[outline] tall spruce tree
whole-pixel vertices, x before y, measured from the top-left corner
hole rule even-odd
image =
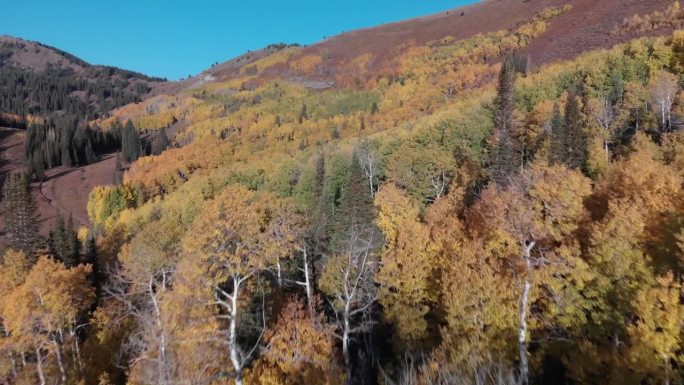
[[[301,109],[300,112],[298,119],[299,124],[300,124],[304,123],[302,122],[308,119],[309,117],[306,104],[303,104]]]
[[[70,138],[65,134],[62,138],[60,146],[61,150],[61,164],[66,167],[71,167],[74,163],[72,159],[71,152],[71,145]]]
[[[495,182],[501,185],[506,185],[510,175],[518,171],[522,165],[521,155],[517,148],[513,135],[516,128],[516,122],[514,117],[515,107],[514,95],[516,78],[518,70],[513,56],[506,57],[502,64],[500,73],[496,99],[494,104],[495,110],[495,129],[492,138],[490,139],[489,162],[489,171],[491,179]]]
[[[84,155],[86,164],[94,163],[95,159],[95,154],[93,149],[92,142],[89,137],[86,140],[86,144],[84,152]]]
[[[566,104],[564,124],[565,128],[567,152],[565,156],[566,158],[564,162],[568,167],[578,169],[584,169],[586,162],[586,139],[584,131],[584,122],[579,103],[579,98],[573,93],[571,93]]]
[[[74,228],[73,217],[70,215],[68,222],[65,222],[63,216],[58,212],[53,230],[50,232],[49,239],[49,244],[51,253],[68,267],[76,266],[80,261],[80,253],[81,245],[76,232]]]
[[[7,239],[7,247],[24,252],[33,259],[41,238],[38,233],[38,215],[36,206],[30,194],[28,178],[20,174],[10,174],[4,182],[3,191],[3,198],[5,206],[5,228]]]
[[[586,164],[586,140],[584,132],[584,122],[579,103],[579,98],[573,93],[571,93],[566,104],[564,116],[561,116],[558,106],[554,106],[554,112],[551,123],[550,151],[549,156],[551,163],[556,164],[563,164],[570,168],[579,169],[583,169]]]
[[[362,168],[356,152],[354,152],[350,166],[348,179],[342,194],[334,228],[334,233],[331,246],[334,251],[341,252],[345,251],[350,235],[354,232],[364,239],[369,241],[372,237],[376,242],[380,240],[379,232],[374,222],[374,214],[373,197],[368,188],[367,178]]]
[[[122,157],[124,162],[131,163],[137,159],[141,154],[141,140],[140,135],[138,131],[130,120],[127,121],[122,130]]]
[[[565,143],[567,135],[565,131],[566,127],[565,122],[561,113],[559,105],[554,103],[553,113],[550,126],[549,145],[549,162],[552,164],[563,164],[565,160],[563,156],[565,149],[566,143]]]

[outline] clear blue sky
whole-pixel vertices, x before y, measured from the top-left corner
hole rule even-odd
[[[348,0],[344,1],[306,0],[297,1],[277,0],[260,1],[250,0],[196,0],[190,1],[156,0],[3,0],[0,33],[38,41],[60,48],[94,64],[106,64],[173,79],[197,74],[215,62],[222,62],[245,52],[278,42],[310,44],[341,32],[438,12],[475,2],[475,0]]]

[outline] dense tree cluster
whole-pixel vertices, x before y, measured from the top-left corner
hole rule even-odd
[[[111,76],[108,70],[93,70],[92,74],[78,75],[73,70],[51,66],[43,71],[38,73],[8,65],[2,65],[0,69],[0,111],[24,116],[29,115],[48,116],[57,111],[67,114],[80,116],[85,119],[95,119],[105,114],[115,108],[126,104],[140,101],[142,96],[150,90],[145,82]]]
[[[29,256],[33,256],[35,250],[39,247],[38,224],[38,215],[36,205],[31,195],[29,180],[20,174],[10,174],[5,179],[3,186],[3,190],[2,199],[5,211],[4,216],[6,239],[8,247],[22,252]]]
[[[39,180],[43,180],[45,170],[61,165],[67,167],[89,164],[96,160],[97,154],[114,150],[120,145],[119,131],[113,130],[106,132],[96,128],[92,130],[86,123],[79,123],[77,119],[72,117],[66,117],[47,121],[43,124],[30,124],[27,130],[25,144],[25,158],[28,170],[28,174],[34,176]]]
[[[28,115],[48,117],[56,112],[78,116],[82,119],[92,120],[105,114],[115,108],[131,103],[138,102],[150,89],[148,83],[154,81],[163,81],[163,79],[148,77],[134,72],[111,67],[93,66],[61,50],[38,43],[29,43],[4,41],[0,43],[0,111],[24,117]],[[19,50],[26,49],[27,44],[35,44],[39,48],[61,55],[67,63],[77,66],[78,70],[66,65],[49,64],[43,71],[37,71],[19,67],[9,60]]]
[[[94,236],[81,236],[60,217],[45,248],[30,258],[16,247],[4,254],[0,284],[7,295],[0,303],[3,324],[1,374],[9,383],[246,384],[403,384],[408,385],[503,384],[672,384],[684,380],[684,341],[681,279],[684,271],[684,170],[683,92],[678,80],[684,72],[684,35],[643,39],[531,71],[528,58],[511,52],[544,25],[541,17],[518,31],[419,48],[436,56],[428,63],[408,52],[405,79],[380,79],[377,89],[308,91],[279,82],[222,95],[207,86],[205,98],[173,101],[176,114],[187,114],[193,143],[161,152],[169,144],[164,130],[156,133],[148,151],[133,123],[118,124],[124,161],[135,161],[121,184],[93,188],[88,205]],[[465,92],[442,92],[442,80],[467,70],[484,82]],[[501,58],[485,65],[468,55],[476,59],[493,53]],[[146,118],[155,100],[139,107]],[[161,154],[134,160],[147,151]]]
[[[26,132],[25,149],[25,159],[29,176],[38,180],[44,180],[46,170],[59,166],[71,167],[90,164],[97,160],[100,154],[121,150],[121,159],[128,164],[143,156],[150,154],[158,155],[169,147],[170,143],[164,129],[157,131],[147,140],[143,139],[139,130],[129,120],[123,125],[117,121],[105,130],[96,126],[92,127],[86,123],[80,122],[74,117],[68,117],[50,119],[43,124],[30,124]]]

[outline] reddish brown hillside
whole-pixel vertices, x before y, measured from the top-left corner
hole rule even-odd
[[[328,52],[331,59],[341,61],[366,53],[381,55],[385,52],[391,52],[401,46],[412,43],[420,45],[449,36],[459,40],[481,33],[509,29],[529,19],[535,14],[546,8],[570,4],[574,8],[553,21],[545,35],[530,46],[529,51],[538,56],[536,62],[568,57],[591,49],[608,47],[619,42],[620,38],[610,35],[613,28],[625,18],[638,14],[650,13],[655,10],[664,10],[668,5],[672,4],[672,0],[487,0],[477,4],[434,15],[346,33],[307,48],[305,53],[321,53]]]
[[[116,161],[114,154],[108,154],[101,157],[99,161],[86,166],[70,168],[58,167],[47,172],[46,179],[43,183],[36,182],[32,184],[31,191],[37,206],[40,219],[40,233],[46,236],[53,225],[54,219],[58,211],[67,216],[71,215],[78,226],[86,226],[90,225],[86,210],[86,206],[90,192],[94,186],[114,183]],[[23,153],[24,133],[19,130],[0,128],[0,185],[8,173],[24,171]],[[4,221],[0,220],[0,248],[2,248],[4,237]],[[2,202],[0,202],[0,219],[5,215]]]
[[[480,3],[432,15],[344,33],[305,48],[291,60],[313,55],[322,57],[324,62],[307,80],[333,80],[338,72],[343,71],[346,64],[364,54],[371,54],[365,77],[372,78],[391,68],[392,60],[411,45],[421,45],[450,36],[455,40],[465,39],[477,34],[511,29],[524,22],[528,21],[536,14],[549,7],[559,7],[567,4],[572,5],[572,9],[550,22],[546,33],[524,50],[531,54],[533,63],[537,65],[560,59],[567,59],[589,50],[609,47],[633,38],[634,35],[616,35],[611,33],[623,20],[636,14],[647,14],[657,10],[664,11],[673,1],[671,0],[486,0]],[[224,81],[238,75],[241,68],[253,60],[235,60],[214,67],[204,73]],[[289,70],[286,62],[270,67],[264,74],[268,77],[284,77],[294,80],[293,74]],[[260,58],[265,51],[253,54],[252,58]],[[665,33],[670,31],[661,30],[654,33]]]
[[[571,58],[589,50],[600,48],[607,48],[636,37],[632,34],[618,35],[611,33],[624,19],[636,15],[645,15],[657,10],[661,12],[674,2],[669,0],[574,0],[569,2],[574,6],[572,10],[560,16],[551,23],[548,31],[540,38],[533,41],[524,51],[531,53],[536,63],[545,63],[551,61]],[[672,32],[666,29],[661,29],[648,34],[662,34]]]

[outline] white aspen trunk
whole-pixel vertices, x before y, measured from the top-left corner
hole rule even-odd
[[[158,351],[159,357],[157,366],[158,374],[158,384],[163,385],[166,383],[165,367],[166,365],[166,338],[161,319],[161,313],[158,301],[154,292],[153,284],[153,280],[151,279],[148,284],[148,290],[153,306],[155,318],[155,323],[157,327],[159,335],[159,346]]]
[[[22,367],[25,367],[26,365],[26,357],[25,352],[21,352],[20,354],[21,358]]]
[[[529,376],[529,368],[527,348],[527,332],[528,324],[527,320],[528,316],[529,297],[531,288],[531,277],[530,277],[532,268],[531,261],[531,251],[537,242],[533,241],[524,246],[523,255],[525,266],[523,289],[520,301],[519,316],[518,344],[519,348],[519,380],[522,385],[528,384]]]
[[[41,385],[45,385],[46,383],[45,377],[43,371],[43,367],[42,363],[43,359],[40,350],[39,346],[35,346],[36,359],[37,363],[36,366],[39,378],[39,384]]]
[[[17,365],[16,360],[12,351],[9,351],[8,354],[9,359],[11,363],[11,374],[13,379],[16,379],[17,375]]]
[[[233,277],[233,293],[231,299],[231,305],[230,314],[231,312],[229,335],[229,339],[230,359],[236,373],[235,376],[235,385],[242,385],[242,366],[237,339],[237,328],[238,306],[238,298],[240,281],[237,277]]]
[[[83,373],[83,363],[80,351],[80,346],[78,340],[78,336],[73,328],[71,328],[70,333],[73,341],[74,347],[75,360],[76,360],[80,373]]]
[[[665,358],[664,360],[665,366],[665,381],[664,385],[670,385],[670,367],[669,358]]]
[[[527,334],[527,310],[530,287],[530,283],[528,278],[525,278],[521,300],[519,313],[520,315],[520,323],[518,335],[518,339],[520,362],[520,366],[519,370],[520,374],[520,380],[521,384],[527,384],[529,371],[527,352],[526,336]]]
[[[666,109],[666,114],[667,116],[665,130],[669,131],[672,125],[672,122],[671,111],[673,103],[670,97],[668,97],[668,99]]]
[[[304,281],[307,299],[307,303],[310,315],[313,316],[313,303],[311,283],[310,278],[310,274],[308,264],[308,255],[305,247],[303,253],[304,265],[304,269],[305,281]]]
[[[350,331],[351,330],[349,316],[350,311],[349,306],[350,302],[348,299],[345,304],[345,308],[343,316],[344,320],[343,321],[344,323],[342,339],[343,349],[343,355],[345,364],[345,368],[347,377],[347,383],[350,383],[351,379],[351,361],[349,349],[349,345]]]
[[[62,356],[61,347],[57,340],[52,339],[52,342],[54,346],[55,350],[55,354],[58,366],[60,373],[61,383],[64,384],[66,383],[66,373],[63,362]]]
[[[637,116],[635,120],[636,126],[636,130],[638,133],[639,129],[639,125],[640,121],[639,113],[637,110]]]
[[[11,370],[12,378],[16,380],[17,374],[17,365],[16,360],[12,351],[10,349],[8,352],[8,357],[10,361],[11,365]],[[5,336],[9,338],[9,334],[7,331],[8,329],[6,325],[4,319],[3,321],[3,328],[5,331]]]
[[[279,287],[282,287],[282,280],[281,265],[280,258],[278,257],[276,262],[277,274],[277,282]]]
[[[369,158],[369,181],[371,197],[374,198],[374,194],[373,175],[374,171],[373,168],[373,164],[371,160]]]
[[[303,267],[298,269],[304,273],[304,281],[295,281],[296,285],[304,286],[307,300],[307,308],[311,317],[315,316],[314,315],[313,293],[312,282],[312,272],[310,271],[307,251],[306,246],[299,249],[302,253]]]

